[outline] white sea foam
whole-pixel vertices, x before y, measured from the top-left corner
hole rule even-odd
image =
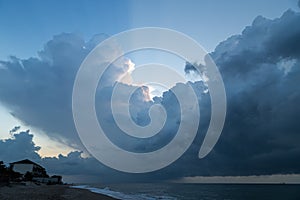
[[[108,196],[118,199],[125,200],[158,200],[156,199],[163,200],[176,200],[176,198],[168,196],[151,196],[147,194],[127,194],[120,192],[111,190],[111,189],[107,187],[100,189],[102,188],[89,187],[91,186],[85,185],[78,185],[76,186],[69,186],[72,188],[86,189],[94,193],[102,194]]]

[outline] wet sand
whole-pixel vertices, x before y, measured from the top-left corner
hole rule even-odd
[[[9,186],[0,187],[0,199],[3,200],[70,200],[80,200],[84,199],[95,200],[116,200],[116,199],[100,194],[93,193],[87,190],[83,189],[71,188],[67,185],[49,185],[51,186],[46,185],[36,186],[34,185],[30,186],[13,185]]]

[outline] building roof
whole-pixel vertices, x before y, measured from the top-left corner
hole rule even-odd
[[[10,163],[10,165],[19,164],[31,164],[36,165],[42,168],[43,168],[43,167],[36,163],[28,159],[24,159],[24,160],[17,161],[12,163]]]

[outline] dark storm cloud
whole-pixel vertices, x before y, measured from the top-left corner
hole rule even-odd
[[[31,58],[22,60],[12,56],[9,61],[1,61],[2,65],[6,67],[0,71],[0,99],[3,104],[10,108],[14,116],[29,125],[40,128],[49,134],[50,138],[55,138],[59,140],[62,138],[70,138],[70,144],[77,140],[74,134],[75,130],[72,124],[71,107],[71,96],[72,85],[78,66],[88,51],[82,47],[86,44],[80,37],[73,34],[63,34],[56,36],[46,44],[43,50],[39,52],[40,58]]]
[[[79,149],[80,144],[73,122],[71,106],[72,98],[72,92],[73,84],[78,68],[85,57],[97,44],[107,37],[102,34],[95,35],[90,41],[86,42],[79,36],[75,34],[68,34],[64,33],[56,36],[44,45],[44,49],[39,52],[39,58],[20,59],[13,56],[7,61],[0,61],[2,68],[0,68],[0,102],[9,108],[13,116],[19,119],[30,126],[39,128],[44,131],[53,139],[58,140]],[[118,75],[124,71],[120,68],[109,68],[107,74],[106,79],[101,82],[106,85],[111,85]]]
[[[281,18],[271,20],[261,17],[257,17],[251,26],[246,27],[242,34],[233,36],[221,43],[211,55],[220,69],[226,89],[228,104],[226,122],[221,136],[216,146],[208,156],[201,160],[197,158],[198,153],[208,123],[209,115],[208,109],[202,109],[210,107],[207,95],[203,94],[200,102],[201,108],[201,122],[197,137],[189,150],[177,161],[173,165],[154,173],[158,177],[172,178],[177,177],[203,175],[207,176],[226,175],[242,175],[285,174],[300,173],[300,145],[300,127],[299,123],[300,111],[300,92],[298,88],[300,77],[300,27],[300,14],[292,11],[286,11]]]
[[[104,179],[110,179],[109,175],[114,174],[116,179],[131,180],[155,180],[179,178],[185,176],[210,175],[243,175],[285,173],[300,173],[300,126],[299,122],[300,114],[300,92],[298,88],[300,77],[300,14],[289,10],[279,18],[272,20],[260,16],[255,19],[251,26],[247,26],[241,34],[233,36],[220,43],[211,55],[220,69],[226,89],[228,105],[226,122],[220,139],[214,149],[208,156],[201,160],[197,157],[210,117],[210,105],[209,94],[201,92],[205,89],[203,82],[191,83],[192,87],[196,89],[201,109],[201,119],[197,137],[191,147],[180,159],[170,166],[156,172],[138,175],[132,175],[120,173],[103,166],[93,158],[82,158],[80,152],[73,152],[68,155],[57,158],[45,158],[41,160],[48,166],[55,166],[56,162],[62,163],[61,167],[57,169],[58,173],[66,173],[70,175],[103,175]],[[10,61],[1,61],[0,86],[0,100],[11,109],[14,115],[28,124],[44,129],[51,136],[67,138],[70,143],[77,141],[72,119],[70,98],[75,74],[82,60],[89,50],[88,45],[80,38],[71,34],[62,34],[47,43],[39,58],[31,58],[24,61],[12,56]],[[162,98],[156,98],[154,102],[146,103],[141,100],[141,90],[137,90],[136,94],[131,101],[133,105],[139,105],[139,108],[131,107],[133,118],[136,122],[143,125],[149,123],[148,109],[154,103],[162,103],[171,117],[162,132],[171,137],[177,127],[178,117],[178,109],[174,95],[169,91],[165,92]],[[153,137],[150,142],[138,141],[129,150],[147,151],[160,146],[162,141],[166,144],[169,140],[160,135],[159,139]],[[108,108],[112,87],[108,86],[99,89],[102,95],[97,96],[96,106],[99,110]],[[118,131],[117,127],[113,123],[113,119],[109,112],[101,112],[100,118],[104,118],[105,127],[109,127],[112,132]],[[186,73],[195,72],[194,66],[188,63],[185,67]],[[116,143],[131,139],[112,135]],[[122,73],[122,70],[110,72],[108,74]],[[30,152],[37,152],[31,145]],[[204,65],[202,73],[206,73]],[[2,141],[1,145],[7,144]],[[88,166],[97,166],[92,168]]]
[[[298,25],[300,21],[300,14],[289,10],[284,13],[280,18],[272,20],[259,16],[254,20],[252,25],[245,28],[241,35],[235,35],[220,43],[211,55],[220,69],[226,89],[228,104],[226,122],[220,139],[211,153],[200,161],[196,156],[202,141],[206,126],[200,126],[198,137],[186,154],[168,169],[172,176],[220,175],[243,175],[285,173],[300,173],[300,163],[298,157],[300,157],[300,127],[298,122],[300,110],[299,104],[300,100],[300,92],[298,88],[300,77],[300,42],[300,29]],[[185,68],[187,73],[196,69],[188,63]],[[201,101],[202,107],[209,107],[206,101]],[[202,114],[202,120],[206,118]]]
[[[217,162],[218,166],[211,165],[209,169],[221,174],[243,175],[256,174],[289,173],[300,173],[300,163],[297,158],[300,154],[300,127],[298,122],[300,110],[299,104],[300,100],[300,92],[297,88],[300,78],[300,53],[300,29],[298,25],[300,21],[300,14],[292,11],[287,11],[278,19],[271,20],[261,17],[257,17],[251,26],[245,28],[241,35],[234,36],[221,43],[212,54],[223,75],[228,99],[228,108],[227,117],[223,133],[218,144],[211,155],[202,162]],[[216,168],[221,165],[221,169]]]

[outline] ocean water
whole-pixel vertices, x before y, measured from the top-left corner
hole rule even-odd
[[[203,200],[300,200],[300,185],[295,185],[284,184],[280,185],[270,184],[181,184],[177,183],[165,184],[150,183],[148,184],[114,184],[104,185],[100,184],[82,185],[73,186],[71,187],[87,189],[93,192],[107,195],[118,199],[127,200]]]

